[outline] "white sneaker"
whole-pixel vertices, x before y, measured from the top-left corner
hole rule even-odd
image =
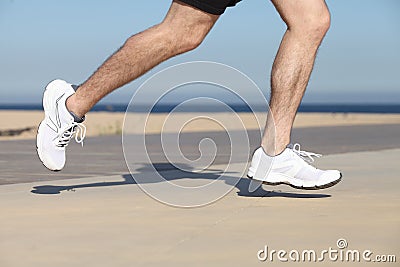
[[[314,161],[313,156],[320,157],[321,155],[310,152],[302,151],[301,152],[299,143],[294,145],[294,146],[286,148],[282,153],[274,157],[268,156],[260,146],[254,153],[253,158],[247,176],[252,179],[257,180],[269,185],[274,185],[285,184],[298,189],[321,189],[330,187],[340,182],[342,175],[338,170],[321,170],[314,167],[305,161],[308,160],[310,163]]]
[[[65,149],[71,139],[75,136],[76,142],[82,144],[86,133],[86,127],[80,122],[83,122],[84,118],[79,118],[67,110],[66,103],[67,98],[75,93],[73,86],[62,80],[54,80],[47,85],[43,97],[43,106],[45,114],[45,118],[40,124],[38,128],[37,139],[37,149],[38,155],[44,166],[53,171],[59,171],[64,167],[66,159],[65,153]]]

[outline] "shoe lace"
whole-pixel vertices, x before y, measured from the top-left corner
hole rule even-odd
[[[314,158],[313,157],[319,158],[323,155],[312,152],[302,151],[300,148],[300,144],[297,143],[293,145],[292,150],[292,151],[303,159],[309,162],[309,163],[313,163],[314,162]]]
[[[66,147],[69,143],[71,139],[75,136],[75,141],[83,146],[83,142],[86,135],[86,126],[80,123],[74,122],[71,125],[71,127],[67,129],[56,137],[58,139],[57,144],[58,147]]]

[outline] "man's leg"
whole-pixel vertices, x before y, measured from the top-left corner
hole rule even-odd
[[[160,63],[174,56],[191,50],[195,48],[200,44],[220,16],[207,13],[197,9],[178,1],[174,1],[171,6],[165,19],[159,24],[149,29],[130,37],[122,47],[105,62],[98,69],[88,80],[81,85],[74,95],[68,98],[67,103],[67,108],[78,116],[82,117],[101,99],[109,93],[122,86],[132,81]]]
[[[159,24],[145,31],[130,37],[122,47],[113,55],[84,83],[75,92],[73,86],[62,80],[55,80],[48,84],[44,93],[43,102],[45,117],[39,126],[37,137],[37,149],[39,158],[48,169],[55,171],[60,170],[64,167],[66,159],[65,150],[73,136],[78,143],[82,143],[86,132],[85,126],[81,123],[86,113],[103,97],[114,90],[138,77],[166,59],[193,49],[199,45],[217,20],[219,16],[210,14],[178,1],[174,1],[165,19]]]
[[[281,153],[290,142],[290,134],[297,110],[306,89],[316,56],[317,50],[330,25],[330,15],[324,0],[271,0],[287,26],[287,30],[283,38],[278,52],[273,65],[271,77],[271,91],[270,108],[274,120],[268,119],[262,142],[262,146],[267,154],[272,156]]]
[[[291,130],[297,110],[305,91],[311,73],[318,48],[330,25],[330,16],[324,0],[271,0],[287,25],[287,30],[283,38],[272,69],[271,82],[271,94],[270,107],[271,111],[268,115],[266,127],[260,148],[255,151],[248,174],[249,177],[269,185],[286,184],[299,189],[320,189],[329,187],[338,183],[342,176],[338,170],[318,170],[305,161],[313,161],[313,156],[319,157],[320,155],[300,150],[300,145],[296,144],[291,148],[286,148],[290,141]]]

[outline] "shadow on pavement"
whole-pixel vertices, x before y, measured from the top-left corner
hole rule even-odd
[[[212,171],[209,173],[205,173],[182,171],[175,166],[169,163],[154,163],[153,166],[144,166],[136,170],[142,174],[155,169],[165,180],[169,181],[178,180],[183,178],[198,179],[206,179],[215,180],[219,178],[227,184],[235,187],[240,191],[236,192],[238,196],[249,197],[273,197],[296,198],[326,198],[332,196],[328,194],[312,193],[299,193],[275,191],[268,191],[263,189],[262,186],[258,186],[256,190],[249,190],[251,187],[251,180],[246,178],[242,178],[238,180],[238,177],[228,176],[223,172],[219,170],[212,170],[208,169],[207,171]],[[78,184],[66,186],[46,185],[34,187],[31,191],[31,193],[38,194],[59,194],[63,191],[74,191],[81,188],[107,187],[114,186],[128,185],[137,183],[131,174],[122,175],[124,181],[108,182],[102,182],[82,184]],[[155,182],[150,179],[145,183],[151,183]]]

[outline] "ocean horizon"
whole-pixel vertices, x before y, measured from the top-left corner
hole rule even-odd
[[[307,104],[302,104],[299,108],[299,112],[310,113],[380,113],[384,114],[395,113],[400,113],[400,104],[331,104]],[[125,112],[128,106],[124,104],[98,104],[91,110],[95,112]],[[42,105],[40,104],[0,104],[0,110],[43,110]],[[186,107],[183,112],[226,112],[226,108],[222,108],[217,106],[207,105],[192,105],[190,108]],[[151,112],[154,113],[170,113],[178,104],[158,104],[154,106]],[[252,111],[247,105],[242,104],[226,103],[230,108],[236,112],[242,112],[247,113]],[[147,109],[145,105],[140,106],[135,106],[134,112],[145,112]],[[265,111],[265,106],[256,106],[253,111],[255,112],[260,112]]]

